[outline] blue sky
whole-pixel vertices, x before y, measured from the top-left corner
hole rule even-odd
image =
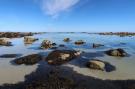
[[[112,32],[110,31],[117,32],[124,31],[135,32],[135,0],[0,0],[0,31],[24,31],[22,32],[31,31],[36,32],[40,31],[45,32],[107,32]]]

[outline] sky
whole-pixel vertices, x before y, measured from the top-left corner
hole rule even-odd
[[[135,32],[135,0],[0,0],[0,31],[7,31],[12,32],[10,31],[19,32]]]

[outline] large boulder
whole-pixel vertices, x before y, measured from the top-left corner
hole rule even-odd
[[[81,54],[81,52],[72,50],[54,50],[56,51],[52,51],[46,58],[46,60],[48,61],[48,65],[49,64],[57,65],[62,64],[71,60],[75,58]]]
[[[116,69],[114,66],[107,62],[96,59],[91,59],[93,60],[88,61],[86,65],[88,68],[92,69],[105,71],[110,72]]]
[[[31,36],[25,36],[24,39],[24,43],[27,44],[31,44],[39,39],[34,38]]]
[[[116,56],[123,57],[127,56],[127,54],[123,49],[119,48],[117,49],[112,49],[104,52],[108,55],[111,56]]]
[[[0,45],[5,46],[12,46],[12,43],[10,42],[8,38],[0,38]]]
[[[52,47],[53,46],[51,42],[52,41],[46,40],[44,40],[41,44],[41,48],[43,49],[47,49]]]
[[[81,45],[85,43],[83,40],[79,40],[74,43],[77,45]]]
[[[97,44],[93,43],[93,48],[95,48],[100,47],[105,45],[99,44]]]
[[[15,59],[14,62],[19,65],[22,64],[31,65],[35,64],[41,60],[42,60],[42,59],[41,55],[37,54],[33,54],[19,58]]]

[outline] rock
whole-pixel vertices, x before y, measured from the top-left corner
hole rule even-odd
[[[50,48],[52,49],[57,49],[59,47],[54,47],[56,46],[52,47]]]
[[[28,33],[20,32],[0,32],[0,37],[13,38],[18,38],[26,36],[31,36],[35,33],[27,32]]]
[[[95,69],[104,71],[105,65],[105,63],[101,61],[96,59],[97,60],[90,60],[87,64],[86,66],[92,69]]]
[[[56,43],[52,43],[52,46],[56,46],[57,44]]]
[[[116,69],[114,66],[107,62],[96,59],[92,59],[94,60],[89,60],[91,61],[87,62],[86,66],[91,69],[102,70],[103,71],[110,72]]]
[[[65,47],[65,45],[64,44],[60,44],[59,47]]]
[[[127,54],[123,49],[119,48],[117,49],[112,49],[105,52],[107,55],[112,56],[116,56],[123,57],[127,56]]]
[[[24,39],[25,44],[32,44],[34,42],[38,40],[39,39],[34,38],[30,36],[25,36]]]
[[[105,45],[99,44],[97,44],[93,43],[93,48],[97,48],[98,47],[103,46]]]
[[[31,65],[35,64],[41,60],[42,60],[42,59],[41,55],[37,54],[33,54],[19,58],[15,59],[14,62],[19,65],[22,64]]]
[[[0,45],[5,46],[12,46],[12,43],[8,41],[10,39],[4,38],[0,38]]]
[[[14,58],[20,56],[20,54],[3,54],[5,55],[1,55],[0,58]]]
[[[41,44],[41,48],[43,49],[47,49],[52,47],[52,45],[51,41],[47,40],[44,40]]]
[[[80,55],[80,53],[76,51],[72,50],[54,50],[56,51],[52,51],[46,58],[47,62],[48,60],[48,64],[50,64],[57,65],[62,64],[71,60],[75,58]]]
[[[79,40],[74,43],[77,45],[81,45],[85,43],[83,40]]]
[[[62,41],[67,42],[71,41],[70,40],[70,38],[66,38]]]

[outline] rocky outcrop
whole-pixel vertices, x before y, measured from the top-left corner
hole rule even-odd
[[[123,49],[119,48],[117,49],[112,49],[104,52],[108,55],[111,56],[113,56],[123,57],[127,56],[127,54]]]
[[[81,45],[85,43],[83,40],[79,40],[74,43],[77,45]]]
[[[71,41],[70,40],[70,38],[66,38],[62,41],[67,42]]]
[[[8,40],[10,39],[4,38],[0,38],[0,45],[5,46],[12,46],[12,43],[9,41]]]
[[[71,60],[75,58],[81,54],[81,52],[79,52],[72,50],[54,50],[56,51],[52,51],[46,58],[46,59],[49,65],[50,64],[57,65],[62,64]]]
[[[100,44],[96,44],[94,42],[92,46],[94,47],[92,48],[95,48],[100,47],[105,45]]]
[[[0,32],[0,37],[13,38],[17,38],[27,36],[31,36],[35,33],[28,32],[26,33],[20,32]]]
[[[91,69],[100,70],[110,72],[116,69],[114,66],[107,62],[96,59],[94,59],[90,60],[89,62],[87,62],[86,66]]]
[[[44,40],[41,44],[41,48],[43,49],[47,49],[52,47],[52,45],[51,41],[47,40]]]
[[[41,60],[42,60],[42,57],[38,54],[33,54],[19,58],[15,59],[14,62],[19,65],[24,64],[28,65],[32,65],[35,64]]]
[[[27,44],[32,44],[34,42],[38,40],[39,39],[34,38],[30,36],[25,36],[24,39],[24,43]]]

